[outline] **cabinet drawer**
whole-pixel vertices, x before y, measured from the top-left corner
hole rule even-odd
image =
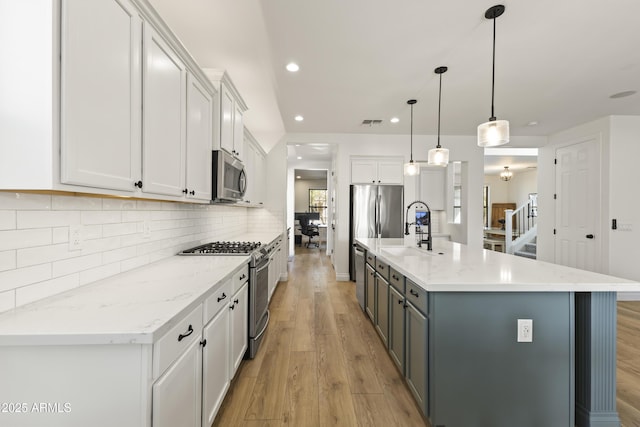
[[[406,291],[405,295],[407,301],[411,303],[424,314],[428,314],[427,308],[428,306],[428,293],[422,288],[407,278],[406,281]]]
[[[163,336],[154,344],[153,351],[154,379],[156,378],[166,370],[188,347],[194,340],[200,339],[202,329],[203,311],[202,304],[200,304],[190,313],[182,319],[168,332]]]
[[[393,267],[389,267],[389,283],[397,290],[401,293],[404,293],[404,276],[400,273],[396,271]]]
[[[249,269],[247,264],[240,270],[234,273],[232,281],[233,281],[233,289],[232,293],[235,294],[249,279]]]
[[[389,279],[389,268],[388,264],[385,263],[378,259],[375,264],[375,268],[377,273],[381,276],[387,280]]]
[[[367,251],[366,254],[366,261],[369,265],[374,266],[375,266],[375,262],[376,258],[373,254]]]
[[[219,311],[222,308],[227,306],[233,294],[233,279],[227,279],[204,301],[204,320],[203,324],[207,324]]]

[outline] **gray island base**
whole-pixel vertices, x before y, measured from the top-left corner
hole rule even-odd
[[[376,277],[374,288],[368,282],[364,288],[376,291],[375,301],[384,301],[384,284],[391,290],[387,310],[383,307],[367,308],[367,312],[385,341],[380,319],[386,319],[386,310],[390,311],[387,342],[394,362],[405,375],[410,388],[423,412],[433,427],[573,427],[621,427],[616,407],[616,292],[621,291],[638,292],[639,283],[604,275],[447,242],[438,242],[432,253],[407,247],[402,239],[357,239],[367,251],[368,279]],[[420,307],[411,300],[419,297],[415,290],[420,288],[427,302],[423,309],[423,326],[418,335],[409,314],[404,319],[392,313],[399,298],[404,298],[404,307]],[[518,319],[532,319],[532,342],[518,342]],[[424,357],[426,364],[416,371],[414,357]],[[398,355],[398,336],[405,340],[404,355]],[[422,339],[417,353],[407,341]],[[402,319],[405,326],[404,334],[394,333]],[[423,380],[415,380],[416,372],[424,376]]]

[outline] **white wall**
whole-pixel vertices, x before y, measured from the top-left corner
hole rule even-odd
[[[508,184],[509,197],[511,201],[515,202],[518,208],[527,203],[528,199],[530,193],[537,193],[537,170],[527,170],[525,171],[519,171],[515,173],[512,179],[506,183]]]
[[[295,212],[307,212],[309,209],[309,189],[327,189],[327,180],[301,180],[295,179]]]

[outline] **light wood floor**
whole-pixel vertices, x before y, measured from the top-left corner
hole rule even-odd
[[[293,426],[297,427],[316,426],[428,426],[371,324],[357,305],[353,282],[335,282],[335,273],[323,250],[296,248],[297,252],[294,261],[289,263],[289,280],[279,284],[270,303],[271,321],[263,344],[254,360],[246,360],[242,363],[215,421],[213,426]]]
[[[271,323],[257,358],[243,361],[213,426],[227,427],[238,426],[300,426],[428,426],[371,324],[359,308],[355,299],[353,282],[334,282],[335,273],[323,250],[296,248],[295,260],[289,263],[289,280],[279,284],[270,303]],[[618,336],[617,395],[618,409],[623,427],[640,427],[640,302],[619,302],[618,307]]]

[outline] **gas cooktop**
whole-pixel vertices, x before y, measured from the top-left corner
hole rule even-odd
[[[261,246],[261,242],[241,242],[224,241],[220,242],[213,242],[201,245],[193,248],[187,249],[179,253],[179,255],[247,255],[251,254]]]

